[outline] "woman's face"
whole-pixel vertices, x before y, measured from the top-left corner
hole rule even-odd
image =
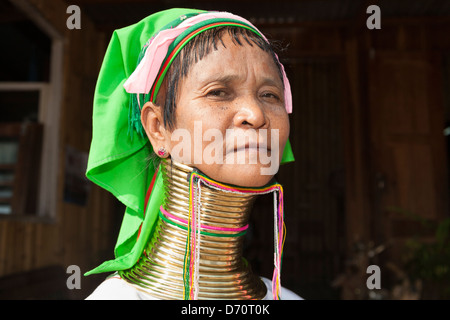
[[[172,158],[177,161],[192,165],[211,178],[225,183],[243,186],[261,186],[267,184],[277,171],[289,133],[289,123],[284,104],[284,89],[278,70],[271,56],[255,45],[251,46],[244,42],[242,46],[233,43],[229,35],[225,34],[223,38],[224,47],[220,45],[201,60],[192,66],[187,76],[180,81],[175,118],[176,127],[170,134],[170,142],[167,148]]]

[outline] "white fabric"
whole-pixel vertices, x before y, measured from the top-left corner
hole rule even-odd
[[[97,287],[92,294],[87,297],[86,300],[160,300],[152,296],[139,290],[134,286],[121,278],[118,274],[115,274],[108,278]],[[302,300],[302,298],[290,290],[282,287],[281,292],[281,300]],[[272,281],[266,278],[262,277],[261,278],[267,288],[267,293],[263,300],[273,300],[272,289]]]

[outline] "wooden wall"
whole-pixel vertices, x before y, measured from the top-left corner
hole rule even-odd
[[[92,101],[95,84],[105,48],[105,40],[86,16],[82,15],[82,30],[70,30],[66,28],[66,4],[61,1],[47,1],[31,0],[27,2],[34,8],[35,14],[42,17],[59,31],[64,37],[64,64],[63,99],[61,105],[60,138],[58,163],[54,163],[54,170],[58,170],[58,199],[56,216],[49,219],[28,219],[14,220],[6,218],[0,220],[0,279],[19,279],[8,294],[3,294],[2,297],[36,298],[56,297],[69,298],[84,298],[104,276],[82,277],[81,290],[67,290],[66,285],[66,270],[69,265],[78,265],[83,273],[93,268],[105,260],[112,258],[117,231],[116,205],[111,196],[96,186],[92,186],[85,205],[81,205],[65,202],[63,197],[66,148],[71,147],[82,152],[89,152],[91,135]],[[38,285],[41,289],[31,290]]]
[[[445,34],[450,30],[450,20],[429,18],[383,19],[381,30],[367,30],[364,19],[360,17],[354,21],[338,23],[308,23],[289,26],[262,26],[263,31],[271,37],[289,44],[287,51],[282,52],[293,89],[294,112],[291,116],[291,141],[297,161],[280,169],[279,181],[285,185],[287,233],[284,269],[284,283],[308,298],[342,297],[348,299],[368,298],[366,268],[371,264],[379,264],[383,271],[384,289],[390,290],[394,282],[400,280],[393,276],[388,266],[393,264],[401,268],[405,254],[404,242],[425,232],[423,225],[404,212],[437,222],[449,216],[448,159],[443,133],[445,116],[444,92],[450,89],[443,86],[443,57],[449,54],[450,44]],[[264,247],[271,244],[261,234],[260,245]],[[376,248],[380,249],[380,253],[371,258],[368,252]],[[269,254],[261,251],[261,261],[270,259]],[[338,294],[332,284],[339,286],[341,290]],[[264,271],[266,275],[271,271],[268,266]]]

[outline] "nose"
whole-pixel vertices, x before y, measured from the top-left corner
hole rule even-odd
[[[234,122],[234,126],[238,128],[248,129],[249,128],[257,129],[262,128],[268,126],[268,119],[266,115],[265,111],[263,107],[256,97],[247,97],[236,101],[239,110],[235,113]]]

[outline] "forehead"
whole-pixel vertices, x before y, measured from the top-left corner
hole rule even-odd
[[[223,27],[212,28],[200,33],[189,41],[183,48],[173,63],[173,68],[169,68],[169,74],[176,76],[180,79],[188,74],[192,66],[203,59],[211,53],[221,48],[225,47],[230,48],[231,45],[240,46],[248,45],[259,49],[269,54],[280,75],[280,79],[283,79],[281,67],[270,43],[269,43],[254,32],[244,28],[227,26]]]
[[[201,59],[192,64],[189,71],[186,76],[189,78],[195,77],[197,81],[210,78],[212,76],[224,78],[231,77],[247,77],[249,73],[256,73],[258,76],[266,78],[275,78],[272,80],[282,86],[282,78],[278,66],[269,52],[267,52],[254,43],[249,42],[243,39],[238,43],[234,37],[226,33],[221,37],[220,42],[217,46]]]

